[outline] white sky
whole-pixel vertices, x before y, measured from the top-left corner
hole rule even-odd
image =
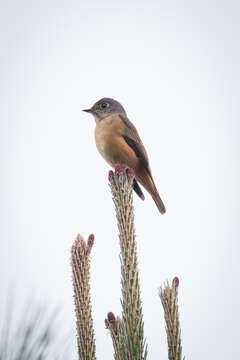
[[[97,239],[92,254],[92,300],[98,359],[113,359],[111,338],[103,326],[108,310],[120,315],[120,283],[119,248],[114,208],[107,182],[108,166],[97,152],[94,141],[95,122],[91,116],[80,111],[105,96],[114,98],[123,104],[131,121],[136,125],[148,152],[155,181],[167,207],[166,216],[160,216],[154,203],[147,193],[145,203],[134,196],[140,273],[145,327],[149,348],[149,360],[167,359],[167,344],[158,288],[164,281],[177,275],[180,280],[179,302],[183,340],[183,351],[187,359],[236,359],[240,357],[239,342],[239,229],[239,114],[240,51],[239,46],[240,24],[240,6],[238,1],[100,1],[1,1],[0,20],[0,37],[1,41],[0,72],[0,160],[1,176],[0,197],[1,241],[0,264],[1,298],[6,296],[7,289],[16,283],[18,296],[24,300],[31,294],[50,305],[59,304],[65,316],[65,327],[74,326],[71,272],[69,263],[70,249],[75,236],[79,231],[86,238],[92,232]],[[72,358],[77,358],[74,348]]]

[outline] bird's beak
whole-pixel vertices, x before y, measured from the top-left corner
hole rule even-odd
[[[92,109],[86,109],[82,110],[82,111],[90,113],[92,112]]]

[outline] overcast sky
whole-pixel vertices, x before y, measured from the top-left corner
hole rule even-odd
[[[104,319],[109,311],[120,315],[120,276],[118,235],[113,205],[107,179],[109,167],[99,155],[94,142],[95,119],[80,110],[90,106],[102,97],[112,97],[123,104],[131,121],[135,124],[147,150],[156,184],[167,208],[167,215],[161,216],[149,195],[144,202],[134,196],[139,263],[145,330],[151,360],[167,359],[167,343],[158,288],[164,281],[177,275],[180,279],[179,300],[184,353],[187,359],[236,359],[240,357],[239,342],[239,303],[240,299],[239,278],[239,213],[240,209],[239,188],[239,147],[240,107],[239,103],[240,61],[240,1],[111,1],[56,1],[40,1],[1,1],[0,20],[1,53],[0,58],[0,166],[1,170],[0,189],[1,250],[0,255],[0,297],[4,298],[13,283],[20,301],[34,294],[34,298],[49,305],[60,305],[64,314],[64,327],[75,327],[74,322],[71,271],[69,263],[71,245],[78,231],[86,238],[91,233],[95,233],[95,243],[92,255],[91,287],[98,359],[113,359],[113,351],[110,337],[104,325]],[[71,359],[78,358],[74,343]]]

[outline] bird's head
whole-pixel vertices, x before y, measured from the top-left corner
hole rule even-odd
[[[109,98],[102,98],[102,99],[98,101],[89,109],[83,110],[83,111],[91,113],[94,116],[96,123],[100,122],[100,121],[109,116],[115,114],[121,114],[126,116],[126,113],[123,107],[120,103],[113,99]]]

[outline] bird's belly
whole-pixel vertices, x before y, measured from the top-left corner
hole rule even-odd
[[[99,152],[103,157],[105,160],[112,164],[113,160],[112,158],[112,156],[113,158],[111,149],[109,149],[109,145],[107,140],[103,138],[96,141],[97,148]]]
[[[118,163],[134,168],[136,167],[137,161],[135,154],[129,147],[126,143],[122,136],[116,135],[111,134],[113,133],[104,133],[104,135],[100,133],[96,132],[95,135],[96,145],[98,150],[103,157],[110,165],[114,167]]]
[[[115,164],[119,162],[119,152],[116,146],[116,143],[110,137],[106,136],[103,137],[97,138],[96,137],[96,142],[97,148],[99,152],[102,156],[111,166],[115,166]]]

